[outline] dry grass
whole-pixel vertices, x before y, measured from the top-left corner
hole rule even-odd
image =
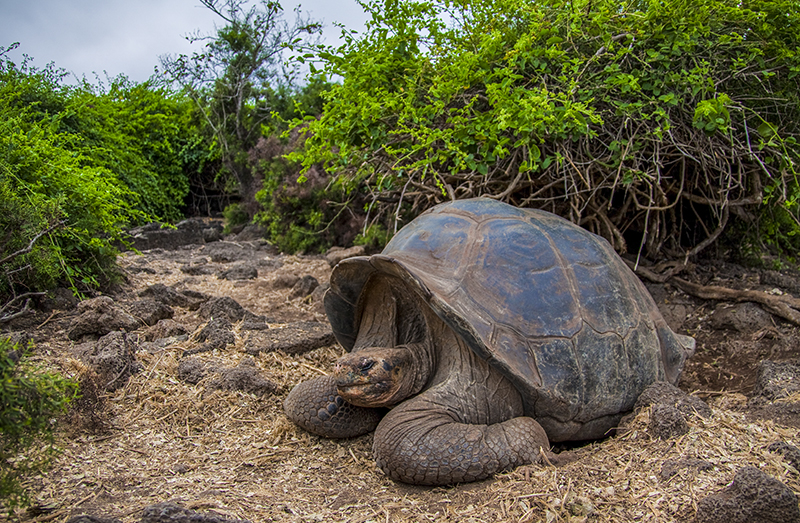
[[[61,439],[64,451],[49,475],[31,480],[39,506],[58,507],[50,521],[65,521],[70,514],[89,512],[137,522],[140,509],[168,499],[197,510],[212,509],[222,514],[254,521],[484,521],[686,521],[692,517],[699,499],[726,486],[740,466],[755,465],[799,492],[800,475],[777,455],[765,450],[769,444],[780,439],[799,446],[797,432],[768,423],[752,423],[725,407],[743,399],[735,395],[720,396],[716,402],[712,420],[692,419],[690,433],[670,441],[653,440],[648,433],[649,410],[639,413],[629,434],[575,450],[579,460],[559,468],[528,466],[473,485],[430,489],[396,484],[380,474],[371,457],[371,435],[353,440],[332,441],[312,436],[290,424],[283,415],[281,399],[293,384],[317,374],[339,355],[334,348],[321,349],[307,355],[291,358],[277,353],[259,355],[255,364],[281,388],[277,396],[262,398],[243,393],[210,391],[175,380],[179,347],[141,357],[147,368],[109,399],[114,411],[114,429],[105,435]],[[665,462],[690,457],[713,463],[712,470],[683,469],[666,480],[658,475]],[[232,351],[207,355],[218,364],[234,367],[241,353]]]
[[[145,369],[106,399],[113,427],[103,434],[74,433],[65,429],[58,440],[63,452],[48,475],[32,478],[27,483],[43,513],[34,517],[19,511],[14,519],[61,522],[80,513],[119,518],[125,523],[137,521],[143,507],[168,500],[199,511],[207,510],[255,522],[278,521],[374,522],[435,521],[481,522],[510,521],[560,522],[651,521],[663,522],[692,520],[698,500],[729,485],[737,468],[752,464],[800,492],[800,474],[766,447],[778,439],[800,447],[798,432],[767,422],[752,423],[734,409],[746,398],[735,394],[723,394],[712,400],[713,418],[690,420],[690,433],[669,441],[653,440],[648,432],[649,409],[636,416],[628,434],[574,450],[577,460],[561,467],[527,466],[479,483],[443,488],[422,488],[393,483],[379,472],[371,456],[371,435],[351,440],[325,440],[302,431],[284,418],[281,401],[294,384],[324,372],[342,351],[334,346],[291,357],[278,353],[262,353],[254,359],[258,369],[279,386],[276,395],[261,398],[246,393],[206,390],[202,381],[194,387],[176,379],[176,369],[182,353],[195,342],[189,341],[152,353],[137,354]],[[212,282],[214,295],[229,293],[255,313],[264,313],[257,305],[269,291],[265,282],[271,275],[245,286],[223,281]],[[197,356],[218,366],[233,367],[244,357],[243,340],[237,333],[237,347]],[[682,468],[670,479],[659,476],[665,461],[695,458],[711,462],[712,469]],[[282,303],[275,310],[312,317],[315,313],[302,303],[290,303],[278,293],[272,299]],[[67,352],[54,344],[48,348],[63,368],[79,371]],[[162,272],[160,276],[140,282],[142,287],[157,282],[172,284],[184,281],[183,277]],[[325,267],[312,265],[325,278]],[[252,303],[241,297],[250,294]]]

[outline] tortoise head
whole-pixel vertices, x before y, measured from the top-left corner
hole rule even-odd
[[[351,404],[366,407],[380,407],[393,405],[420,391],[420,369],[413,350],[403,345],[391,348],[369,347],[348,354],[339,359],[334,368],[333,375],[339,394]]]

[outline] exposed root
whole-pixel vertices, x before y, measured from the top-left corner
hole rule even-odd
[[[739,290],[716,286],[705,286],[693,283],[678,277],[673,277],[668,281],[688,294],[699,298],[740,302],[748,301],[757,303],[763,306],[770,312],[797,325],[800,325],[800,300],[789,295],[773,295],[765,292],[753,290]]]

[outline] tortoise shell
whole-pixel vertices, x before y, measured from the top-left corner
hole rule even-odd
[[[397,276],[412,288],[475,352],[508,377],[522,395],[526,414],[539,421],[552,441],[600,438],[619,421],[622,414],[631,410],[639,394],[654,381],[677,382],[685,360],[693,350],[694,340],[671,331],[645,287],[604,239],[546,211],[517,208],[492,199],[481,198],[445,203],[426,211],[398,232],[378,256],[348,258],[335,266],[324,304],[336,338],[348,351],[353,348],[359,323],[359,295],[376,273]]]

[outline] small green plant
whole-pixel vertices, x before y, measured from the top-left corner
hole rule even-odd
[[[251,220],[246,210],[238,204],[234,203],[226,207],[223,211],[224,223],[225,223],[223,232],[226,234],[230,233],[238,226],[247,224]]]
[[[722,239],[723,247],[730,251],[732,259],[745,265],[777,270],[798,265],[800,249],[800,225],[795,214],[784,206],[769,206],[765,205],[760,208],[760,212],[750,220],[736,220]]]
[[[26,352],[10,342],[7,338],[0,338],[0,502],[8,508],[28,504],[28,494],[21,485],[21,479],[24,475],[41,472],[46,468],[56,451],[53,441],[54,418],[65,411],[68,404],[76,396],[78,388],[76,383],[57,374],[47,370],[30,361]]]
[[[391,235],[382,224],[373,224],[355,238],[353,242],[356,245],[363,245],[368,251],[379,251],[387,244],[391,237]]]

